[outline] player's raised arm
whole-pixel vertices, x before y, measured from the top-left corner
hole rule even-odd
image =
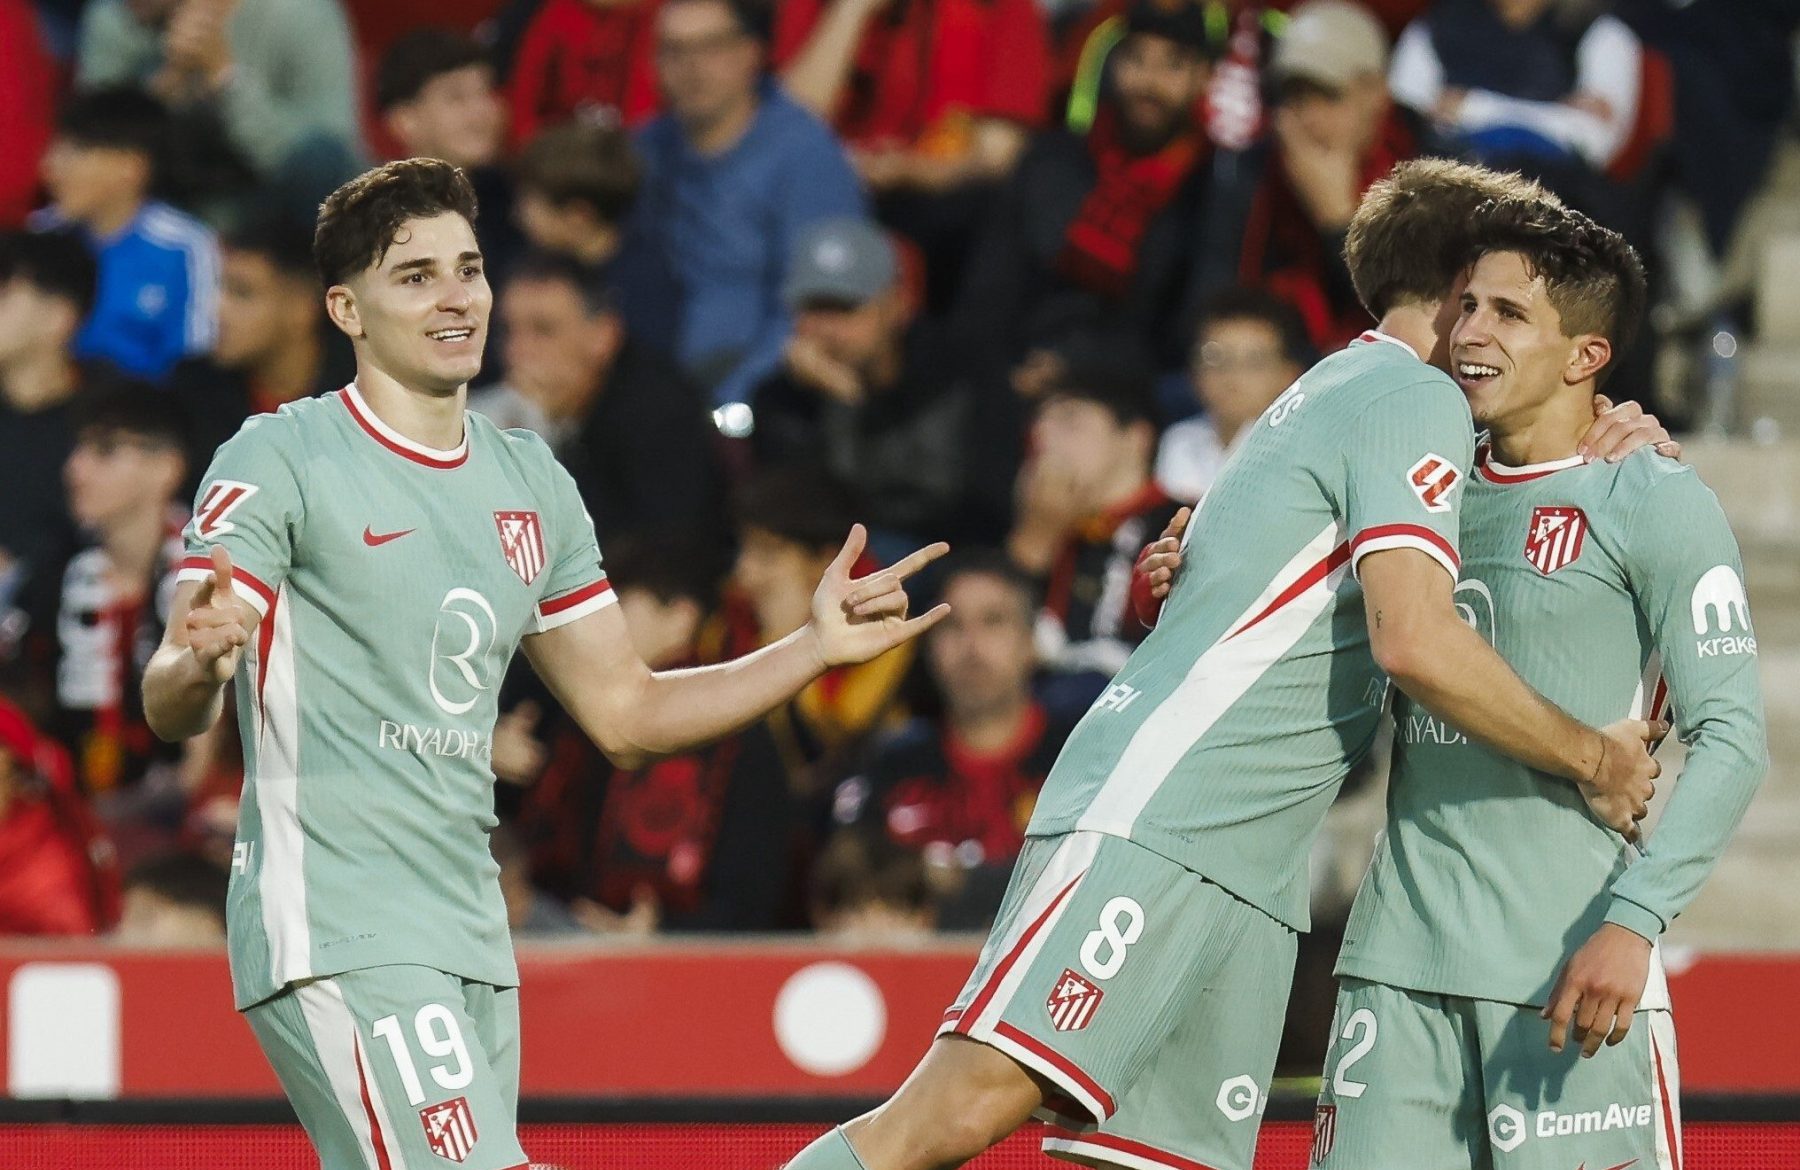
[[[861,578],[850,576],[867,536],[858,524],[814,591],[810,623],[762,650],[728,662],[685,670],[651,673],[632,647],[618,606],[607,606],[567,624],[527,638],[523,646],[534,667],[587,734],[619,766],[636,767],[656,757],[684,752],[742,729],[787,700],[830,667],[867,661],[925,632],[950,612],[944,604],[919,617],[909,617],[905,580],[949,549],[941,543],[916,551],[893,566]]]
[[[147,666],[143,683],[144,710],[149,727],[163,740],[174,741],[200,734],[214,725],[221,711],[223,686],[233,677],[243,650],[253,636],[260,618],[255,609],[236,596],[232,583],[233,567],[223,546],[213,546],[210,574],[199,580],[182,581],[177,587],[163,640]]]

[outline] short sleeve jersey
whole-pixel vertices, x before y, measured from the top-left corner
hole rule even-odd
[[[201,484],[180,576],[197,580],[210,573],[209,548],[222,545],[233,559],[235,591],[263,616],[234,683],[247,769],[228,900],[228,937],[237,1004],[248,1007],[296,980],[385,964],[417,964],[504,987],[518,979],[488,833],[495,826],[490,759],[498,685],[522,637],[572,621],[613,602],[593,529],[572,482],[536,435],[498,430],[478,414],[467,415],[463,445],[450,452],[421,447],[383,424],[353,386],[252,419],[218,451]]]
[[[1387,826],[1349,918],[1338,973],[1420,991],[1530,1005],[1543,1005],[1563,960],[1604,922],[1612,920],[1654,940],[1694,896],[1746,809],[1766,766],[1763,708],[1739,552],[1719,504],[1692,469],[1644,450],[1615,465],[1571,460],[1510,469],[1480,458],[1464,504],[1464,574],[1456,593],[1457,608],[1528,684],[1579,720],[1598,727],[1629,717],[1672,716],[1689,753],[1668,804],[1640,854],[1593,816],[1573,785],[1482,747],[1402,696],[1396,699],[1397,730]],[[1645,1008],[1668,1005],[1659,965],[1643,1000]]]
[[[1252,426],[1187,529],[1187,560],[1155,628],[1080,722],[1045,785],[1030,831],[1038,836],[1082,828],[1127,837],[1207,877],[1297,930],[1307,926],[1307,856],[1310,843],[1346,772],[1366,751],[1386,705],[1387,681],[1373,661],[1355,569],[1362,557],[1382,549],[1417,548],[1457,575],[1458,507],[1474,444],[1470,412],[1457,385],[1398,341],[1372,331],[1302,375]]]

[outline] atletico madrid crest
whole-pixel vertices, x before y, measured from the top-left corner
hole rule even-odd
[[[1099,987],[1071,970],[1065,968],[1046,1003],[1053,1025],[1057,1031],[1080,1030],[1088,1024],[1104,996]]]
[[[429,1147],[433,1153],[452,1162],[461,1163],[470,1155],[477,1140],[477,1133],[471,1110],[465,1096],[421,1109],[420,1114]]]
[[[525,585],[530,585],[544,568],[546,561],[545,547],[539,515],[533,511],[495,511],[494,516],[497,527],[502,551],[507,564]]]
[[[1577,560],[1583,549],[1588,523],[1583,510],[1572,507],[1537,507],[1532,513],[1524,551],[1526,558],[1541,574],[1548,576]]]
[[[1315,1108],[1314,1136],[1310,1164],[1316,1166],[1321,1165],[1334,1145],[1336,1106],[1320,1104]]]

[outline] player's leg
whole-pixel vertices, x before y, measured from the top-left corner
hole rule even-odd
[[[1625,1039],[1615,1047],[1602,1046],[1593,1058],[1581,1058],[1578,1044],[1554,1054],[1547,1044],[1548,1026],[1532,1008],[1486,1003],[1480,1005],[1491,1152],[1495,1170],[1561,1170],[1585,1164],[1591,1170],[1679,1170],[1681,1137],[1678,1069],[1672,1018],[1667,1010],[1639,1010]]]
[[[1116,1098],[1131,1084],[1173,1025],[1182,988],[1168,977],[1195,942],[1179,931],[1181,887],[1169,871],[1188,872],[1127,840],[1085,832],[1029,842],[972,977],[945,1018],[938,1042],[893,1100],[804,1151],[789,1170],[923,1170],[960,1165],[1017,1127],[1041,1104],[1059,1113],[1098,1121],[1114,1113]]]
[[[1100,1122],[1063,1117],[1054,1121],[1042,1145],[1048,1154],[1088,1165],[1129,1167],[1133,1170],[1250,1170],[1279,1045],[1298,941],[1293,930],[1196,874],[1183,870],[1177,879],[1183,891],[1178,918],[1159,924],[1185,942],[1160,977],[1177,990],[1175,1019],[1159,1039],[1153,1058],[1121,1097],[1115,1115]]]
[[[1485,1170],[1488,1164],[1479,1053],[1473,1001],[1412,991],[1346,978],[1340,986],[1315,1117],[1312,1164],[1324,1170],[1389,1170],[1399,1164],[1414,1170]]]
[[[462,979],[427,967],[396,965],[347,972],[297,989],[315,1035],[351,1036],[364,1073],[362,1088],[365,1111],[379,1126],[390,1168],[414,1170],[455,1162],[466,1170],[523,1170],[527,1163],[516,1133],[516,1074],[503,1071],[513,1056],[502,1051],[500,1072],[483,1039],[484,1024],[469,1015]]]

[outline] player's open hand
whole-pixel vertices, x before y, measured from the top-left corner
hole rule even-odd
[[[1607,824],[1633,842],[1639,839],[1639,823],[1647,814],[1649,801],[1655,794],[1655,780],[1661,775],[1661,765],[1650,754],[1671,729],[1667,722],[1626,719],[1602,729],[1603,753],[1594,776],[1579,786],[1591,809]]]
[[[1566,963],[1540,1016],[1550,1020],[1549,1047],[1561,1053],[1570,1034],[1581,1045],[1583,1057],[1593,1057],[1603,1041],[1610,1046],[1619,1044],[1626,1037],[1649,976],[1652,943],[1625,927],[1606,922]]]
[[[863,525],[855,524],[838,555],[826,571],[813,597],[810,628],[822,661],[828,667],[868,661],[926,631],[948,615],[950,607],[942,603],[920,617],[908,618],[909,601],[904,586],[905,580],[949,551],[947,543],[939,542],[913,552],[894,565],[858,579],[849,575],[865,548],[867,535]]]
[[[1673,459],[1679,459],[1682,448],[1655,416],[1647,413],[1635,401],[1615,405],[1605,395],[1596,395],[1593,404],[1595,419],[1578,444],[1577,452],[1590,462],[1599,459],[1615,464],[1642,446],[1654,445],[1657,453]]]
[[[223,546],[215,545],[212,550],[212,574],[203,581],[193,598],[185,620],[188,647],[202,670],[211,681],[221,684],[230,680],[235,673],[242,651],[254,633],[257,622],[255,611],[237,597],[232,587],[232,564]]]
[[[1175,573],[1182,563],[1181,540],[1191,516],[1191,509],[1183,506],[1174,515],[1159,538],[1144,547],[1134,568],[1130,594],[1135,615],[1146,628],[1154,627],[1160,614],[1161,605],[1171,590]]]

